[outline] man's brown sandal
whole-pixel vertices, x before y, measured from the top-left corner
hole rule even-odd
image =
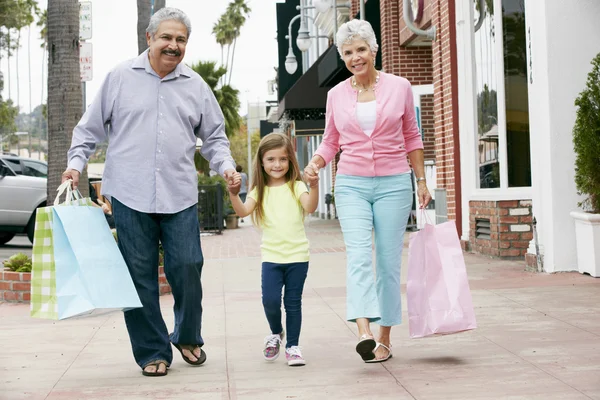
[[[207,357],[205,352],[197,345],[181,345],[172,343],[175,348],[180,352],[183,359],[189,364],[197,366],[202,364],[205,362]],[[187,350],[191,352],[195,357],[194,350],[199,347],[201,352],[196,361],[193,361],[184,354],[182,350]]]
[[[155,377],[162,376],[166,376],[168,373],[168,366],[166,362],[158,360],[150,363],[143,367],[142,373],[144,376]],[[153,372],[149,372],[144,369],[150,366],[155,366],[157,370]],[[166,366],[165,367],[165,371],[160,373],[159,369],[161,364]]]

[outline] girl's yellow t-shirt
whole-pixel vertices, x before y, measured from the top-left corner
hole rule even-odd
[[[275,187],[265,187],[263,203],[264,215],[263,225],[259,228],[263,231],[261,248],[262,262],[284,263],[305,262],[309,260],[309,245],[304,226],[303,215],[303,209],[299,201],[301,195],[308,191],[304,182],[296,181],[294,186],[295,196],[290,189],[289,184]],[[257,201],[257,191],[254,187],[247,196]]]

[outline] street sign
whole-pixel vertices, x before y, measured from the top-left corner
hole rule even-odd
[[[87,40],[91,39],[92,35],[92,1],[83,1],[79,3],[80,7],[79,18],[80,19],[79,26],[79,34],[80,40]]]
[[[86,82],[92,80],[93,75],[92,62],[92,57],[93,53],[92,48],[92,43],[84,42],[80,42],[80,74],[82,82]]]

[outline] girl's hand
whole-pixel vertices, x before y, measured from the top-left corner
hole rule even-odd
[[[420,181],[422,182],[418,182],[417,194],[418,196],[420,207],[422,209],[426,207],[428,205],[432,198],[427,187],[425,181]]]

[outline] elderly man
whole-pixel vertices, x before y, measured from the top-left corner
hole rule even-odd
[[[127,264],[143,306],[124,313],[135,359],[145,376],[165,376],[172,361],[171,343],[178,349],[186,363],[199,366],[206,360],[201,333],[202,300],[201,273],[203,262],[197,213],[197,177],[193,160],[197,137],[203,141],[202,154],[210,162],[210,166],[232,184],[235,165],[224,130],[223,115],[211,90],[199,75],[182,63],[191,30],[190,20],[182,11],[174,8],[163,8],[152,16],[146,33],[149,49],[134,59],[121,63],[108,74],[98,94],[74,130],[71,148],[68,153],[68,168],[63,174],[63,180],[72,179],[74,187],[96,144],[108,138],[109,143],[101,192],[111,199],[120,249]],[[161,313],[159,303],[158,275],[159,241],[163,245],[165,273],[173,291],[175,323],[173,332],[169,334]]]

